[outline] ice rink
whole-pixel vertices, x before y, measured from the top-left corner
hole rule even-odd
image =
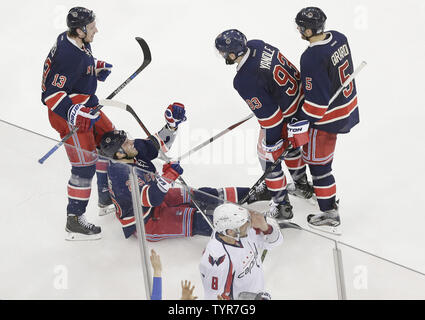
[[[58,151],[42,165],[36,161],[54,145],[58,135],[50,126],[46,108],[40,101],[43,63],[58,34],[66,29],[66,14],[72,6],[84,6],[96,11],[98,31],[92,46],[95,57],[113,64],[113,72],[105,83],[99,83],[97,96],[104,99],[139,67],[143,55],[134,37],[145,38],[152,52],[152,63],[114,98],[130,104],[151,131],[159,130],[164,124],[163,111],[170,102],[179,101],[186,105],[188,121],[182,125],[170,155],[178,156],[249,114],[250,110],[232,86],[236,66],[226,66],[214,47],[214,39],[223,29],[238,28],[250,39],[261,39],[279,48],[292,63],[299,67],[299,58],[308,44],[299,37],[293,18],[302,7],[314,5],[322,8],[327,16],[327,30],[338,30],[348,37],[355,67],[365,60],[368,64],[356,80],[359,101],[360,123],[347,135],[339,135],[333,167],[337,185],[343,232],[341,237],[329,236],[340,241],[348,299],[425,299],[425,213],[422,184],[425,180],[424,141],[425,135],[421,121],[425,116],[421,79],[425,71],[424,44],[420,37],[425,17],[425,2],[417,0],[395,1],[277,1],[225,0],[89,1],[17,0],[3,5],[4,14],[0,22],[2,50],[0,87],[3,99],[0,115],[0,130],[3,148],[0,168],[2,211],[0,218],[0,299],[145,299],[143,276],[137,239],[124,240],[119,222],[113,215],[102,217],[97,216],[97,198],[95,180],[87,214],[89,221],[102,225],[103,239],[91,242],[68,242],[64,240],[67,202],[66,189],[70,168],[64,149]],[[268,254],[265,262],[266,286],[273,299],[338,299],[333,254],[334,242],[309,232],[284,229],[285,244]],[[259,123],[252,119],[182,162],[185,181],[193,187],[251,186],[262,173],[255,153]],[[180,295],[180,280],[189,279],[196,285],[195,294],[202,300],[203,294],[198,264],[208,238],[197,236],[189,239],[168,240],[147,244],[161,255],[163,266],[163,299],[178,299]],[[127,130],[134,138],[146,137],[136,121],[125,111],[104,107],[105,112],[117,128]],[[294,207],[294,221],[307,228],[305,218],[318,208],[291,197]],[[419,271],[422,275],[365,253],[365,251]]]

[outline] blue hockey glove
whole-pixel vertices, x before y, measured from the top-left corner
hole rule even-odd
[[[187,119],[185,115],[185,108],[183,104],[182,103],[174,102],[174,103],[168,106],[165,112],[165,118],[167,123],[169,127],[173,128],[177,128],[180,123],[186,121]]]
[[[106,80],[106,78],[110,75],[112,66],[113,65],[106,62],[98,60],[97,62],[96,60],[96,71],[97,79],[102,82]]]

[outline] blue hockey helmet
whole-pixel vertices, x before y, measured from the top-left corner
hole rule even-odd
[[[75,29],[79,28],[86,32],[85,26],[91,23],[95,20],[95,15],[93,11],[85,8],[83,7],[74,7],[70,9],[68,13],[66,22],[69,29]]]
[[[303,34],[307,29],[311,29],[314,35],[319,34],[324,32],[325,22],[327,18],[324,12],[320,8],[316,7],[307,7],[300,10],[296,16],[295,21],[299,28]]]
[[[116,159],[115,153],[119,152],[126,154],[125,153],[121,148],[127,138],[127,135],[125,131],[121,130],[116,130],[105,133],[103,136],[100,143],[100,154],[109,158],[111,158]]]
[[[217,36],[215,40],[215,47],[226,60],[226,64],[233,64],[235,59],[246,53],[247,49],[247,39],[243,33],[235,29],[231,29],[224,31]],[[231,53],[232,53],[237,57],[234,59],[228,58]]]

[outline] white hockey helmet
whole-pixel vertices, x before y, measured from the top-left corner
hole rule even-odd
[[[213,216],[213,225],[216,232],[229,236],[226,232],[226,230],[234,230],[239,236],[239,228],[247,222],[250,221],[250,215],[247,209],[241,207],[234,204],[229,203],[225,203],[215,208]]]

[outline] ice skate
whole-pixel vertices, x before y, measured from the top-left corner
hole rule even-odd
[[[255,192],[248,198],[247,203],[250,204],[254,202],[261,201],[267,201],[271,200],[272,197],[270,191],[269,191],[265,182],[264,180],[259,186],[255,188]]]
[[[293,196],[299,197],[304,199],[308,202],[312,204],[316,204],[316,198],[314,193],[314,189],[311,183],[307,180],[307,176],[305,174],[304,176],[297,180],[293,182],[288,184],[287,189],[289,194]]]
[[[111,197],[107,188],[106,188],[99,192],[99,196],[98,201],[99,213],[98,211],[99,216],[104,216],[113,213],[115,213],[115,207],[112,201]]]
[[[278,222],[282,222],[286,220],[289,220],[293,218],[292,206],[289,201],[289,198],[286,196],[284,201],[280,203],[275,203],[272,199],[269,204],[270,208],[266,214],[267,216],[274,219]]]
[[[99,210],[98,214],[100,215],[98,216],[103,216],[108,215],[112,213],[115,213],[115,207],[113,203],[112,202],[109,204],[104,204],[98,203]]]
[[[75,241],[94,240],[101,239],[101,228],[90,223],[86,220],[84,215],[79,216],[71,215],[67,215],[67,222],[65,230],[66,230],[67,234],[66,240]]]
[[[340,220],[339,212],[338,210],[338,206],[335,204],[333,209],[322,212],[318,214],[311,214],[307,216],[307,220],[308,224],[311,228],[315,229],[335,235],[341,235]]]

